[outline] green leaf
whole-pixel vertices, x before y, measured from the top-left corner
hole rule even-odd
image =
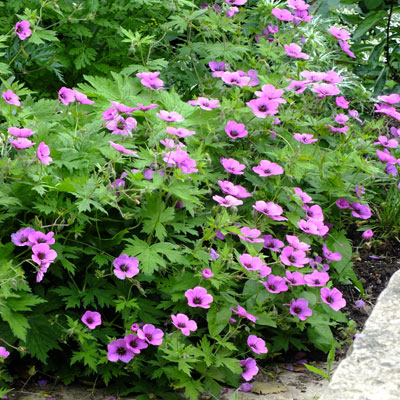
[[[335,343],[335,339],[334,339],[329,325],[318,325],[314,326],[309,326],[307,329],[307,334],[309,339],[315,347],[327,353],[331,348],[331,346]]]
[[[307,364],[303,364],[308,370],[319,375],[323,377],[329,381],[329,377],[328,377],[327,373],[320,369],[311,365]]]
[[[17,294],[15,293],[18,297],[10,298],[7,301],[7,306],[14,311],[30,311],[32,306],[46,302],[46,300],[32,294],[26,293]]]
[[[207,314],[208,329],[210,333],[211,337],[215,337],[228,325],[232,312],[229,307],[224,307],[219,310],[216,305],[213,305]]]
[[[18,338],[25,342],[28,329],[30,325],[27,318],[23,314],[15,312],[11,310],[6,305],[0,305],[0,314],[3,320],[8,323],[14,335]]]
[[[381,21],[383,17],[387,16],[387,12],[382,10],[383,11],[373,12],[369,14],[361,23],[357,28],[353,34],[352,37],[353,40],[358,40],[375,25],[380,21]]]

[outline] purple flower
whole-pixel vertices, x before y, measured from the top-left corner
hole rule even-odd
[[[383,151],[377,150],[376,150],[378,157],[379,158],[381,162],[392,164],[396,164],[397,163],[397,159],[393,156],[391,154],[389,150],[385,149]]]
[[[49,232],[45,235],[43,232],[31,230],[33,231],[28,234],[28,239],[31,244],[32,242],[32,245],[43,243],[48,244],[46,245],[51,245],[55,243],[54,234],[54,232]],[[26,229],[30,229],[32,228],[28,228]]]
[[[20,106],[21,104],[18,96],[10,89],[5,92],[2,93],[2,96],[6,103],[17,106]]]
[[[189,104],[193,106],[199,106],[204,110],[210,111],[213,109],[218,108],[220,107],[219,100],[217,99],[210,99],[203,97],[198,97],[197,100],[192,100],[188,101]]]
[[[226,71],[222,73],[221,78],[222,79],[224,83],[241,87],[245,86],[249,86],[249,81],[250,83],[251,78],[247,76],[243,76],[238,72],[232,72]]]
[[[349,129],[349,127],[347,126],[345,126],[338,128],[331,125],[325,125],[329,127],[330,131],[335,132],[346,134]]]
[[[285,22],[292,21],[294,17],[289,10],[285,9],[273,8],[271,11],[272,14],[278,19]]]
[[[281,252],[280,257],[280,261],[281,259],[282,263],[288,266],[292,265],[298,268],[303,268],[305,264],[309,263],[309,258],[306,257],[306,253],[305,252],[300,250],[296,250],[292,247],[290,246],[286,246]]]
[[[139,261],[134,257],[130,257],[126,254],[122,254],[113,261],[114,269],[113,271],[115,276],[119,279],[131,278],[139,273],[139,269],[138,267]]]
[[[212,77],[221,77],[224,71],[225,72],[229,67],[229,65],[224,62],[210,61],[209,64],[211,71],[213,71]]]
[[[296,300],[292,299],[290,303],[290,313],[293,315],[297,316],[300,320],[304,321],[307,317],[312,315],[312,311],[308,306],[308,302],[305,298],[300,298]]]
[[[295,133],[293,136],[296,140],[304,144],[309,144],[318,141],[318,139],[314,138],[313,134],[302,133]]]
[[[256,91],[255,94],[258,97],[266,98],[266,99],[275,101],[282,104],[286,103],[286,100],[281,97],[283,95],[284,91],[283,89],[276,89],[273,85],[269,84],[262,86],[261,91]]]
[[[278,102],[274,100],[270,100],[265,97],[260,97],[256,99],[251,100],[245,104],[252,109],[254,115],[259,118],[266,118],[268,114],[269,115],[274,115],[278,113],[279,102]]]
[[[337,124],[344,125],[349,119],[349,117],[348,117],[344,114],[337,114],[335,117],[335,121]]]
[[[86,95],[76,90],[73,90],[75,98],[77,102],[83,104],[90,105],[94,104],[94,101],[90,100]]]
[[[216,260],[219,258],[219,254],[212,248],[210,250],[210,255],[211,259]]]
[[[350,207],[352,211],[353,212],[351,212],[354,217],[364,219],[368,219],[372,216],[371,211],[368,205],[366,205],[359,203],[350,203]]]
[[[253,388],[253,384],[246,382],[244,383],[242,383],[238,389],[240,391],[246,392],[250,392]]]
[[[350,208],[349,201],[345,199],[341,198],[339,198],[336,202],[337,207],[341,209],[345,209]]]
[[[306,221],[301,219],[298,223],[299,228],[303,231],[309,234],[311,234],[319,236],[323,236],[327,234],[329,230],[329,227],[327,226],[321,221],[310,219]]]
[[[6,348],[2,346],[0,346],[0,357],[2,358],[6,358],[10,355],[10,351],[9,353]]]
[[[28,139],[24,138],[19,138],[15,139],[9,138],[10,144],[14,147],[19,150],[28,148],[36,144]]]
[[[349,105],[349,102],[342,96],[340,96],[335,98],[336,104],[339,107],[344,109],[348,109]]]
[[[239,12],[239,8],[237,7],[230,7],[232,8],[228,9],[225,16],[228,18],[232,17],[235,14]],[[240,0],[236,0],[238,1]]]
[[[8,133],[9,133],[15,137],[20,138],[24,138],[32,136],[34,133],[31,129],[25,128],[9,127],[8,129]]]
[[[33,246],[33,243],[29,241],[29,235],[35,232],[34,228],[27,227],[19,230],[15,233],[11,234],[11,239],[15,246]]]
[[[324,216],[322,210],[322,209],[319,205],[315,205],[311,206],[306,205],[302,207],[306,212],[306,216],[308,219],[319,220],[317,221],[322,221],[324,220]]]
[[[231,5],[240,6],[244,5],[247,1],[248,0],[225,0],[226,2],[227,3]]]
[[[341,29],[334,26],[329,29],[329,33],[335,37],[336,39],[343,40],[349,40],[350,38],[350,33],[345,29]]]
[[[239,361],[243,368],[242,376],[246,381],[250,381],[258,372],[259,370],[254,359],[249,357],[247,359]]]
[[[283,168],[279,165],[275,163],[271,162],[267,160],[261,160],[259,165],[255,167],[252,168],[254,172],[258,174],[261,177],[267,177],[273,175],[280,175],[284,173],[284,172]]]
[[[41,266],[43,265],[50,264],[54,261],[57,256],[57,254],[55,250],[50,249],[49,245],[45,243],[41,243],[32,246],[32,260]]]
[[[113,341],[108,344],[108,350],[107,357],[109,361],[114,362],[120,360],[126,363],[128,363],[133,358],[135,354],[129,349],[125,340],[123,339],[118,339],[114,341]]]
[[[133,332],[137,332],[140,327],[139,324],[135,323],[134,322],[131,326],[131,331]]]
[[[214,276],[214,275],[211,270],[212,269],[207,268],[202,271],[202,275],[204,279],[208,279]]]
[[[61,102],[65,105],[75,102],[76,98],[75,97],[75,92],[73,89],[65,88],[67,87],[62,87],[58,92],[58,97]]]
[[[355,54],[350,50],[350,46],[347,41],[339,40],[339,44],[342,50],[349,56],[353,58],[356,58]]]
[[[385,171],[388,175],[397,176],[398,172],[396,166],[391,164],[387,164],[385,168]]]
[[[339,261],[342,259],[342,255],[341,254],[337,252],[333,252],[329,250],[328,249],[326,245],[327,244],[323,244],[322,250],[323,248],[323,254],[326,259],[330,261]]]
[[[160,106],[157,104],[152,104],[145,106],[141,103],[138,103],[137,105],[140,110],[145,112],[146,111],[157,108]]]
[[[141,350],[147,348],[148,346],[147,342],[144,340],[139,338],[137,335],[133,334],[128,334],[124,339],[126,343],[127,347],[131,352],[135,354],[140,354]],[[136,331],[137,332],[140,328],[138,327]]]
[[[245,125],[234,121],[228,121],[228,122],[225,128],[225,131],[230,138],[234,139],[246,137],[248,135],[248,131],[245,129]]]
[[[193,332],[197,330],[197,324],[194,320],[190,320],[187,315],[180,313],[176,315],[171,315],[171,317],[172,321],[176,328],[180,329],[183,335],[188,336],[189,336],[191,331]]]
[[[400,103],[400,95],[395,93],[393,93],[389,95],[382,95],[377,97],[378,100],[384,102],[388,104],[395,104]]]
[[[48,381],[46,380],[38,380],[38,382],[37,382],[39,386],[43,386],[47,385]]]
[[[283,292],[288,290],[288,286],[287,286],[285,281],[282,277],[278,276],[270,275],[269,274],[267,282],[263,282],[263,283],[267,290],[271,293],[278,293]]]
[[[342,294],[338,289],[334,288],[330,289],[325,287],[321,289],[321,297],[322,301],[330,306],[333,310],[337,311],[342,308],[346,306],[346,301],[347,300],[343,299]]]
[[[360,300],[355,301],[354,307],[357,308],[363,308],[366,304],[362,299],[358,299]]]
[[[290,82],[289,86],[286,87],[286,90],[295,90],[295,93],[298,94],[304,92],[307,87],[309,83],[308,81],[301,81],[288,79],[290,80]]]
[[[307,251],[311,249],[310,245],[306,244],[308,243],[301,242],[297,236],[287,235],[286,234],[286,239],[288,242],[294,249],[303,251]]]
[[[387,148],[396,148],[398,147],[398,143],[396,139],[390,139],[385,136],[379,136],[378,139],[379,140],[373,143],[376,145],[381,145]]]
[[[246,270],[251,271],[256,271],[260,270],[261,266],[263,265],[263,261],[258,257],[253,257],[249,254],[246,253],[239,256],[239,260],[242,265]]]
[[[235,175],[241,175],[245,172],[242,171],[247,167],[245,165],[241,164],[236,160],[231,158],[227,159],[225,158],[221,158],[221,163],[224,168],[226,171]]]
[[[243,240],[252,243],[260,243],[264,241],[263,239],[258,237],[261,235],[261,231],[257,229],[252,229],[248,227],[243,227],[239,230],[242,234],[237,236]]]
[[[362,237],[365,239],[370,239],[374,234],[372,230],[367,230],[362,233]]]
[[[240,316],[246,318],[252,322],[255,323],[258,319],[258,317],[256,317],[253,315],[247,312],[246,309],[245,309],[239,305],[238,305],[236,310],[232,308],[230,308],[231,311]]]
[[[305,70],[300,73],[301,76],[309,81],[314,82],[318,82],[324,80],[325,76],[326,78],[326,73],[324,72],[318,72]]]
[[[297,187],[293,187],[294,192],[299,196],[304,204],[310,203],[314,203],[311,197],[299,188]]]
[[[232,182],[228,181],[224,181],[218,180],[218,183],[224,193],[228,194],[237,198],[246,198],[251,196],[243,186],[238,185],[234,185]]]
[[[148,88],[152,90],[160,90],[164,88],[164,82],[159,78],[158,77],[160,73],[161,72],[143,72],[141,73],[137,73],[136,76],[140,78],[141,78],[141,84]]]
[[[296,271],[295,272],[291,272],[287,270],[286,273],[286,277],[284,277],[284,280],[292,286],[298,286],[303,285],[306,283],[303,276],[300,272]]]
[[[291,45],[284,45],[285,51],[285,53],[289,56],[294,58],[309,59],[309,56],[301,51],[302,49],[300,46],[294,43],[289,44]]]
[[[272,202],[265,203],[267,202],[263,201],[257,201],[253,206],[254,209],[258,211],[272,219],[278,221],[285,221],[288,219],[280,215],[283,213],[283,209],[279,205]]]
[[[272,237],[272,235],[264,235],[263,238],[264,242],[264,246],[263,247],[275,252],[280,252],[280,250],[283,246],[284,248],[284,242],[283,242],[280,240]]]
[[[304,275],[304,279],[308,287],[320,287],[325,285],[329,280],[329,274],[326,272],[320,272],[316,270],[315,270],[310,274],[308,274]]]
[[[81,320],[88,328],[94,330],[99,324],[100,326],[102,322],[101,318],[101,314],[97,312],[87,310],[83,315],[81,319]]]
[[[314,86],[311,90],[316,93],[318,94],[318,98],[323,98],[327,96],[335,96],[341,93],[335,84],[325,83],[315,84]]]
[[[226,197],[222,197],[214,194],[213,199],[217,202],[223,207],[229,207],[241,205],[243,204],[243,201],[235,198],[235,197],[228,195]]]
[[[41,142],[38,147],[37,150],[37,157],[39,160],[41,162],[46,165],[49,165],[52,160],[53,162],[53,160],[50,156],[50,148],[43,142]]]
[[[254,335],[249,335],[247,341],[247,343],[250,348],[254,353],[259,354],[266,354],[268,351],[264,340]]]
[[[160,110],[160,112],[156,114],[156,116],[165,121],[170,122],[179,122],[184,120],[184,117],[178,113],[174,111],[173,112],[169,112],[165,110]]]
[[[214,302],[213,301],[213,296],[209,294],[208,294],[206,289],[200,286],[198,286],[192,289],[188,289],[185,293],[185,295],[188,301],[188,305],[191,307],[199,307],[207,309],[210,308],[210,303]]]
[[[134,151],[130,150],[119,144],[115,143],[111,141],[109,141],[109,143],[114,149],[123,154],[132,155],[137,157],[138,155],[136,151]]]
[[[358,118],[358,111],[356,110],[349,110],[349,115],[356,120],[361,123],[362,123],[362,120]]]
[[[396,137],[400,137],[400,128],[397,128],[393,126],[393,127],[390,128],[390,133],[391,131],[392,136]]]
[[[15,28],[15,32],[19,38],[20,40],[24,40],[32,35],[32,31],[30,29],[30,22],[26,20],[24,20],[17,23],[16,22]]]
[[[137,335],[140,339],[144,340],[148,343],[155,346],[158,346],[162,344],[164,333],[161,329],[155,328],[155,326],[151,324],[145,324],[142,328],[137,331]]]

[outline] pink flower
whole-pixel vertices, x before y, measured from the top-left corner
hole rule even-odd
[[[283,209],[278,204],[271,202],[266,203],[265,201],[257,201],[253,206],[254,209],[260,212],[270,218],[277,221],[285,221],[288,219],[280,215],[283,213]]]
[[[310,274],[308,274],[304,275],[304,279],[308,287],[320,287],[325,285],[329,280],[329,274],[326,272],[321,272],[317,270],[315,270]]]
[[[129,349],[125,340],[126,339],[118,339],[114,341],[113,341],[108,344],[108,350],[107,357],[109,361],[114,362],[120,360],[123,362],[127,363],[132,360],[135,354]]]
[[[322,301],[330,306],[333,310],[337,311],[346,306],[346,299],[343,299],[342,294],[338,289],[334,288],[330,289],[325,287],[321,289],[321,297]]]
[[[7,132],[14,136],[20,138],[24,138],[32,136],[34,133],[31,129],[25,128],[9,127]]]
[[[0,346],[0,358],[6,358],[10,355],[10,351],[9,353],[6,348],[2,346]]]
[[[333,252],[328,249],[326,244],[323,244],[322,250],[323,248],[323,254],[326,260],[333,261],[339,261],[342,259],[342,255],[338,252]]]
[[[310,82],[304,81],[293,80],[289,79],[290,83],[289,86],[286,87],[286,90],[295,90],[296,95],[297,94],[300,94],[305,91],[309,83]]]
[[[152,104],[145,106],[141,103],[138,103],[137,105],[140,110],[145,112],[146,111],[157,108],[160,106],[157,104]]]
[[[269,351],[266,347],[265,342],[264,340],[254,335],[249,335],[247,341],[247,343],[250,348],[254,353],[259,354],[265,354]]]
[[[243,240],[252,243],[262,243],[264,240],[258,237],[261,235],[261,231],[257,229],[252,229],[248,227],[244,227],[240,229],[241,235],[237,235]]]
[[[224,62],[210,61],[209,64],[211,71],[213,71],[212,77],[218,77],[220,78],[225,71],[229,68],[229,65],[228,64]]]
[[[294,58],[309,59],[309,56],[301,51],[302,49],[300,46],[294,43],[289,44],[291,45],[284,45],[285,51],[287,55]]]
[[[349,129],[349,127],[348,126],[344,126],[339,128],[337,128],[331,125],[327,125],[330,129],[330,131],[335,132],[346,134]]]
[[[343,81],[343,78],[338,75],[338,73],[332,70],[329,70],[326,74],[323,80],[326,82],[334,84],[338,83]]]
[[[249,357],[250,358],[244,359],[246,360],[239,361],[243,368],[242,377],[247,381],[249,381],[257,374],[259,370],[254,359]]]
[[[280,175],[284,173],[284,172],[283,168],[279,165],[275,163],[271,162],[267,160],[261,160],[259,165],[255,167],[252,168],[254,172],[258,174],[261,177],[267,177],[273,175]]]
[[[290,313],[293,315],[297,316],[300,320],[304,321],[307,317],[312,315],[312,311],[308,306],[308,302],[305,298],[300,298],[296,300],[292,298],[290,305]]]
[[[339,198],[336,203],[337,207],[341,209],[345,209],[350,208],[349,201],[345,199],[341,198]]]
[[[267,282],[263,282],[263,283],[267,290],[271,293],[278,293],[283,292],[288,290],[288,286],[287,286],[285,281],[283,278],[279,276],[269,275]]]
[[[43,142],[41,142],[38,147],[37,150],[37,157],[39,160],[41,162],[46,165],[49,165],[52,160],[53,162],[53,160],[50,156],[50,148]]]
[[[61,102],[65,105],[75,102],[76,98],[75,97],[75,91],[71,89],[64,87],[62,87],[59,91],[58,93],[58,97]]]
[[[179,122],[184,120],[184,117],[178,113],[173,111],[174,112],[169,112],[165,110],[160,110],[160,112],[156,114],[159,118],[169,122]]]
[[[372,214],[370,209],[368,205],[366,205],[359,203],[357,203],[353,202],[355,203],[350,203],[350,207],[352,210],[352,212],[351,212],[354,217],[364,219],[368,219],[370,218]]]
[[[122,254],[113,261],[114,269],[113,271],[115,276],[119,279],[131,278],[139,273],[139,269],[138,267],[139,261],[134,257],[130,257],[126,254]]]
[[[56,251],[51,249],[50,248],[48,244],[44,243],[40,243],[32,246],[32,260],[36,263],[41,266],[43,265],[50,264],[56,259],[57,255]]]
[[[15,28],[15,32],[19,38],[20,40],[24,40],[32,35],[32,31],[30,29],[30,22],[26,20],[24,20],[17,23],[16,22]]]
[[[147,348],[148,346],[147,342],[145,340],[141,339],[136,335],[132,334],[128,334],[124,339],[126,343],[127,349],[131,351],[131,352],[135,354],[140,354],[141,350]],[[134,329],[136,329],[136,333],[140,328],[137,325],[137,330],[135,326]]]
[[[318,98],[323,98],[327,96],[334,96],[340,94],[339,90],[335,84],[322,83],[320,84],[316,84],[311,90],[316,93],[318,94]]]
[[[297,236],[287,235],[286,234],[286,239],[288,242],[294,249],[304,251],[309,251],[311,248],[311,246],[306,243],[302,242],[301,243],[299,239]]]
[[[298,286],[303,285],[306,283],[303,276],[300,272],[296,271],[295,272],[291,272],[287,270],[286,273],[286,277],[284,277],[284,280],[292,286]]]
[[[54,232],[47,232],[49,233],[45,234],[42,232],[32,230],[28,235],[28,239],[29,241],[32,245],[37,244],[44,243],[50,246],[51,245],[55,243],[54,234]],[[25,228],[28,229],[32,229],[30,228]]]
[[[254,115],[259,118],[266,118],[268,114],[269,115],[274,115],[278,113],[279,102],[263,97],[259,97],[259,98],[251,100],[245,104],[252,109]]]
[[[137,157],[138,155],[136,151],[134,151],[130,150],[119,144],[115,143],[111,141],[109,141],[109,143],[113,148],[119,152],[124,154],[133,155]]]
[[[396,148],[398,147],[398,143],[397,140],[393,139],[389,139],[385,136],[379,136],[378,139],[379,140],[373,143],[376,145],[381,145],[387,148]]]
[[[349,56],[353,58],[356,58],[355,54],[350,50],[350,46],[347,41],[339,40],[339,44],[342,50]]]
[[[350,38],[350,33],[345,29],[341,29],[334,26],[329,29],[329,33],[335,37],[336,39],[343,40],[349,40]]]
[[[329,230],[329,227],[325,225],[324,224],[323,222],[316,220],[310,219],[306,221],[301,219],[298,223],[299,228],[305,232],[309,234],[311,234],[319,236],[323,236],[327,234]]]
[[[199,106],[203,109],[209,111],[213,109],[218,108],[220,107],[219,100],[217,99],[210,99],[203,97],[198,97],[197,100],[192,100],[188,101],[189,104],[193,106]]]
[[[302,190],[302,189],[297,187],[293,187],[293,189],[296,195],[298,195],[301,199],[304,205],[305,204],[310,203],[314,203],[311,197],[303,191]]]
[[[240,6],[244,5],[247,1],[248,0],[225,0],[226,2],[227,3],[231,5]]]
[[[207,309],[210,308],[210,303],[212,303],[213,299],[212,295],[208,294],[206,289],[200,286],[198,286],[192,289],[188,289],[185,293],[185,295],[188,301],[188,305],[191,307],[199,307]]]
[[[349,105],[349,102],[342,96],[338,96],[340,97],[336,97],[335,101],[337,106],[344,109],[348,109]]]
[[[180,329],[183,335],[188,336],[190,335],[190,332],[193,332],[197,330],[197,324],[194,320],[190,320],[187,315],[180,313],[176,315],[171,315],[171,317],[172,321],[176,328]]]
[[[182,138],[194,135],[196,133],[195,131],[191,131],[187,129],[182,127],[178,128],[176,128],[168,126],[165,130],[166,130],[166,132],[180,138]]]
[[[269,100],[272,100],[282,104],[286,103],[286,100],[280,97],[284,94],[284,89],[276,89],[273,85],[269,84],[262,86],[261,91],[256,91],[255,94],[258,97],[263,97]]]
[[[281,259],[282,263],[288,266],[292,265],[298,268],[303,268],[305,264],[309,263],[310,259],[306,257],[306,253],[305,252],[300,250],[296,250],[292,247],[290,246],[286,246],[281,252],[280,257],[280,261]]]
[[[76,90],[73,90],[76,101],[82,104],[90,105],[94,104],[94,101],[90,100],[86,95]]]
[[[232,17],[235,14],[239,12],[239,8],[237,7],[230,7],[232,8],[228,9],[225,16],[228,18]]]
[[[395,107],[390,106],[386,104],[375,104],[375,108],[376,108],[375,112],[380,113],[382,113],[392,117],[398,120],[400,120],[400,113],[398,112],[397,111]]]
[[[81,319],[81,320],[84,324],[88,326],[88,328],[92,330],[102,323],[101,316],[101,314],[97,312],[87,310],[83,315]]]
[[[5,92],[2,92],[2,96],[3,98],[6,102],[7,103],[11,105],[20,106],[21,104],[18,96],[10,89]]]
[[[239,72],[232,72],[226,71],[222,73],[221,78],[223,82],[229,85],[233,85],[241,87],[245,86],[249,86],[249,83],[251,79],[250,77],[241,75]]]
[[[388,104],[395,104],[400,103],[400,95],[395,93],[393,93],[389,95],[382,95],[377,97],[378,100],[384,102]]]
[[[245,165],[241,164],[236,160],[231,158],[230,159],[222,158],[221,159],[221,163],[224,168],[226,171],[235,175],[241,175],[245,172],[242,171],[247,167]]]
[[[301,72],[300,75],[309,81],[314,82],[318,82],[324,80],[327,74],[324,72],[317,72],[305,70]]]
[[[314,138],[313,134],[301,133],[295,133],[293,136],[296,140],[304,144],[309,144],[318,141],[318,139]]]
[[[27,227],[19,230],[15,233],[11,234],[11,239],[14,244],[15,245],[20,247],[21,246],[33,246],[34,243],[30,242],[29,239],[29,235],[36,232],[33,228]]]
[[[229,120],[225,128],[225,131],[228,136],[233,139],[242,138],[247,136],[248,132],[244,124],[239,123]]]
[[[360,123],[362,123],[362,120],[358,118],[358,111],[356,110],[349,110],[349,115]]]
[[[243,186],[238,185],[234,185],[232,182],[228,181],[224,181],[218,180],[218,184],[221,188],[224,193],[228,194],[237,198],[246,198],[251,196]]]
[[[164,89],[164,82],[160,79],[158,77],[160,73],[161,72],[143,72],[141,73],[137,73],[136,76],[140,78],[141,78],[141,84],[148,88],[152,90],[159,90]]]
[[[302,0],[288,0],[287,3],[288,3],[288,7],[298,10],[307,10],[310,6],[311,5],[304,2],[306,1]]]
[[[226,198],[216,195],[212,198],[222,206],[225,207],[229,207],[241,205],[243,204],[243,201],[235,198],[235,197],[228,195],[225,197]]]
[[[211,270],[212,269],[207,268],[202,271],[202,275],[204,279],[208,279],[214,276],[214,275]]]
[[[349,119],[349,117],[348,117],[344,114],[337,114],[335,117],[335,121],[337,124],[344,125]]]
[[[272,237],[272,235],[264,235],[263,237],[264,243],[263,247],[275,252],[280,252],[280,250],[283,246],[284,248],[284,242],[283,242],[280,240]]]
[[[19,138],[15,139],[9,138],[11,145],[17,149],[25,149],[35,145],[35,143],[25,138]]]
[[[384,151],[378,150],[376,150],[378,157],[380,160],[380,161],[384,163],[395,164],[397,163],[397,159],[386,149],[382,150]]]
[[[285,9],[273,8],[271,11],[271,12],[278,20],[289,22],[287,21],[292,21],[294,17],[289,10]]]
[[[374,234],[372,230],[367,230],[362,233],[362,237],[365,239],[370,239]]]
[[[263,262],[259,257],[253,257],[249,254],[246,253],[239,256],[239,260],[242,265],[246,270],[251,271],[259,271],[264,263]]]
[[[232,308],[230,308],[231,311],[240,316],[246,318],[252,322],[254,323],[259,319],[253,315],[248,313],[244,308],[239,305],[238,305],[236,310]]]
[[[305,205],[306,206],[302,207],[305,211],[306,209],[306,216],[308,219],[319,220],[317,221],[322,221],[324,220],[324,216],[321,207],[318,205],[311,206]]]
[[[140,339],[144,340],[148,343],[155,346],[158,346],[162,344],[164,333],[161,329],[155,328],[155,326],[151,324],[146,324],[141,328],[143,329],[138,329],[137,334],[137,335]]]

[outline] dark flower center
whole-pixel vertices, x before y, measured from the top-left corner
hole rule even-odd
[[[269,285],[270,290],[276,290],[276,286],[272,284]]]
[[[150,341],[152,341],[152,334],[148,333],[149,334],[145,334],[145,337]]]
[[[88,318],[86,319],[88,320],[86,320],[88,324],[92,324],[94,322],[92,318],[90,317]]]
[[[295,263],[297,261],[295,257],[292,255],[291,254],[288,258],[290,262]]]
[[[321,282],[317,279],[316,278],[313,282],[314,284],[319,285],[320,283]]]
[[[123,125],[122,121],[119,121],[117,124],[117,128],[120,129],[124,129],[124,125]]]
[[[259,111],[263,112],[267,111],[267,107],[264,105],[262,105],[258,107]]]
[[[37,243],[46,243],[47,242],[46,239],[42,238],[38,238],[37,241]]]
[[[28,241],[28,238],[26,237],[22,237],[20,240],[21,243],[24,243]]]
[[[234,131],[233,129],[230,133],[232,137],[234,137],[238,136],[238,132]]]
[[[300,307],[295,307],[293,310],[294,313],[296,314],[300,314],[302,310]]]
[[[330,296],[327,296],[326,299],[327,302],[331,304],[332,303],[334,303],[334,299]]]
[[[232,78],[231,81],[233,83],[238,83],[239,82],[236,78]]]
[[[120,270],[124,272],[128,271],[128,266],[125,264],[124,264],[120,266]]]
[[[203,104],[204,107],[209,107],[209,103],[206,102],[204,103]]]
[[[178,328],[185,328],[186,326],[186,324],[182,322],[181,322],[179,323],[178,324]]]
[[[122,347],[118,347],[117,352],[118,355],[122,356],[126,354],[126,349]]]
[[[47,254],[43,253],[39,252],[41,253],[37,253],[37,258],[38,256],[39,260],[41,260],[45,259],[46,255]]]
[[[201,298],[195,297],[193,299],[193,303],[196,304],[201,304],[202,302]]]
[[[138,347],[138,345],[137,341],[133,340],[131,341],[130,341],[129,345],[131,346],[129,347],[136,348]]]
[[[264,169],[264,173],[266,174],[270,174],[271,170],[270,172],[270,169]]]

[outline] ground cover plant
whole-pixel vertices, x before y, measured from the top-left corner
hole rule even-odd
[[[372,98],[346,62],[354,57],[348,30],[314,15],[308,4],[300,0],[283,3],[230,0],[222,4],[181,3],[181,14],[169,15],[165,23],[176,30],[178,60],[186,57],[190,72],[179,78],[176,61],[169,70],[151,63],[150,41],[144,65],[98,77],[95,69],[74,87],[62,85],[48,97],[48,85],[38,96],[32,81],[19,81],[9,67],[1,86],[0,289],[1,380],[10,382],[18,364],[32,364],[67,384],[77,379],[106,384],[115,395],[138,394],[138,398],[199,398],[202,394],[217,398],[227,385],[248,390],[254,377],[263,367],[290,349],[330,351],[348,318],[340,311],[346,305],[337,285],[351,283],[364,292],[352,268],[352,248],[346,232],[351,225],[368,241],[374,234],[388,235],[391,207],[400,203],[397,183],[398,111],[399,95],[391,91]],[[20,55],[43,44],[29,41],[40,31],[41,16],[35,25],[23,14],[1,43]],[[379,205],[387,188],[386,206]],[[399,229],[393,221],[390,230]]]

